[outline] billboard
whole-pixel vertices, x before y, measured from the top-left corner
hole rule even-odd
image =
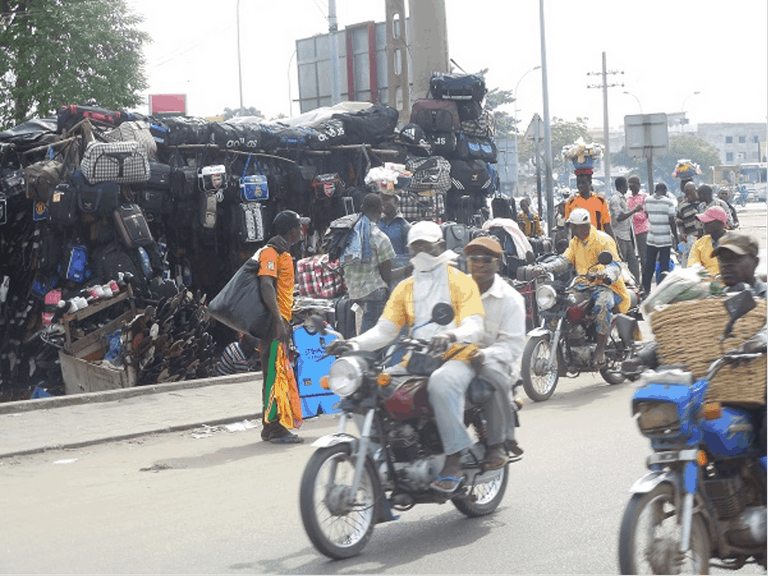
[[[149,114],[155,116],[167,116],[186,115],[186,94],[157,94],[155,95],[149,95]]]

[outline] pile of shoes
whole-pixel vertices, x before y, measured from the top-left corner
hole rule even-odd
[[[210,321],[205,312],[206,297],[197,291],[194,295],[187,290],[181,290],[174,296],[161,299],[157,306],[149,306],[128,323],[122,333],[123,362],[137,370],[137,384],[171,382],[194,378],[203,378],[211,375],[216,357],[213,338],[207,331]]]

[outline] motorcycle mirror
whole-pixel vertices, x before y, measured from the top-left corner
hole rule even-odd
[[[531,251],[527,251],[525,257],[526,263],[529,264],[534,264],[535,262],[535,256],[533,252]]]
[[[613,256],[610,251],[604,250],[598,256],[598,262],[603,265],[610,265],[613,261]]]
[[[725,300],[724,304],[729,315],[729,319],[724,329],[722,340],[730,337],[733,326],[738,319],[742,317],[756,306],[751,290],[746,289],[741,291]]]
[[[433,307],[432,312],[431,321],[442,326],[448,325],[454,318],[455,314],[452,305],[445,303],[438,303]]]

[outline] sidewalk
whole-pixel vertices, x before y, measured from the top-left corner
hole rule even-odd
[[[190,429],[206,424],[215,425],[251,419],[260,418],[263,410],[261,396],[261,372],[252,373],[108,391],[5,403],[0,404],[0,458],[36,453],[51,449],[74,448],[100,443],[128,439],[149,434]]]

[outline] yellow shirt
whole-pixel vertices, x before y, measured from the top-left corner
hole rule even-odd
[[[593,225],[586,240],[582,242],[576,235],[572,238],[568,248],[563,255],[573,264],[578,274],[585,274],[589,272],[598,272],[604,269],[603,265],[597,264],[599,253],[605,250],[610,251],[616,264],[620,261],[614,240],[606,233],[597,230]],[[619,311],[623,313],[630,308],[630,297],[623,279],[620,275],[617,280],[609,287],[621,297],[622,301],[619,306]],[[595,265],[590,271],[590,266]]]
[[[543,235],[543,232],[540,225],[540,219],[536,214],[532,214],[532,218],[529,219],[527,214],[523,212],[520,212],[518,219],[519,226],[527,237],[537,237]]]
[[[455,320],[456,325],[460,326],[464,318],[474,315],[484,316],[482,302],[477,284],[471,277],[450,266],[448,266],[449,291],[452,305],[456,315]],[[414,281],[412,277],[399,283],[392,293],[381,317],[392,321],[400,327],[406,325],[413,328],[415,315],[414,304],[413,285]]]
[[[708,271],[713,278],[720,274],[719,263],[716,257],[712,256],[713,248],[711,236],[707,234],[695,242],[691,250],[687,264],[689,266],[698,263],[708,270]]]

